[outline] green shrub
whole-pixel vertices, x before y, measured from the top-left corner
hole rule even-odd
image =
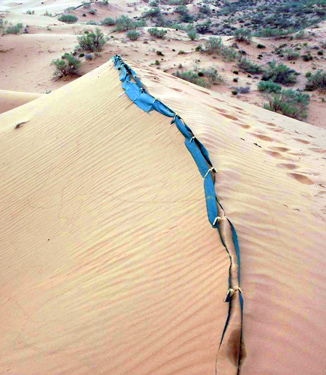
[[[108,17],[107,17],[101,21],[101,25],[106,26],[111,26],[115,25],[116,22],[114,18]]]
[[[299,58],[300,54],[297,52],[296,52],[292,49],[287,49],[284,51],[287,58],[287,60],[291,61],[296,60]]]
[[[143,13],[142,17],[146,18],[150,18],[157,17],[161,15],[161,12],[159,8],[158,7],[154,7],[156,8],[153,8]]]
[[[196,29],[191,29],[193,30],[189,30],[187,33],[188,37],[192,40],[196,40],[198,36],[197,31],[196,33]]]
[[[99,25],[99,23],[93,20],[90,20],[86,22],[86,25]]]
[[[280,93],[282,90],[282,86],[272,81],[260,81],[257,86],[259,91],[263,92],[272,93]]]
[[[135,30],[131,30],[126,33],[128,34],[126,34],[129,39],[135,41],[133,40],[137,40],[140,37],[141,33]]]
[[[95,34],[94,32],[89,32],[85,31],[83,35],[78,37],[78,42],[81,49],[87,51],[92,52],[97,51],[95,52],[101,51],[106,42],[104,35],[99,28],[96,28]]]
[[[242,29],[237,29],[234,34],[235,40],[238,42],[247,42],[245,43],[250,44],[251,39],[251,35],[250,31],[249,31],[245,29],[241,28]]]
[[[21,23],[17,23],[19,24],[9,26],[5,29],[4,34],[19,34],[22,28],[23,28],[23,24]]]
[[[97,9],[91,9],[89,12],[90,14],[95,15],[97,13]]]
[[[200,76],[202,76],[207,78],[209,85],[210,86],[219,84],[223,82],[222,78],[220,77],[216,68],[212,67],[210,67],[210,68],[202,70],[197,74]]]
[[[118,31],[126,31],[130,30],[135,29],[139,26],[138,23],[128,17],[128,16],[123,15],[121,16],[116,18],[116,26],[115,30]]]
[[[156,28],[149,28],[148,31],[150,35],[157,38],[162,39],[164,38],[167,32],[168,31]]]
[[[52,60],[51,65],[55,66],[54,76],[58,78],[65,76],[78,74],[78,69],[80,65],[80,60],[72,55],[73,54],[65,53],[62,57],[54,60]]]
[[[52,17],[52,13],[51,13],[47,11],[44,13],[44,16],[47,16]]]
[[[33,10],[27,10],[26,14],[33,15],[35,14],[35,11]]]
[[[212,54],[220,54],[223,47],[222,37],[210,37],[205,43],[205,52],[211,55]]]
[[[320,50],[316,53],[321,56],[325,54],[324,53],[322,50]]]
[[[326,49],[326,40],[322,41],[320,43],[321,48]]]
[[[318,70],[316,73],[310,74],[307,78],[307,82],[305,88],[308,91],[312,91],[316,90],[325,91],[326,89],[326,72],[322,70]]]
[[[307,54],[302,55],[303,60],[307,62],[313,60],[313,55],[312,57],[311,53],[307,53]]]
[[[271,27],[267,27],[267,28],[257,30],[257,31],[255,34],[255,36],[262,37],[272,37],[286,35],[288,32],[288,30],[286,30],[272,29]]]
[[[296,75],[300,74],[298,73],[294,70],[283,64],[278,64],[277,65],[275,61],[269,63],[268,68],[264,71],[262,79],[265,81],[272,80],[273,82],[282,84],[287,85],[292,84],[296,82]]]
[[[237,52],[234,48],[226,46],[223,46],[221,50],[221,54],[224,59],[229,62],[234,60],[238,57],[238,53]]]
[[[210,28],[210,23],[206,22],[207,23],[198,24],[196,25],[196,29],[198,33],[203,34],[207,34],[205,33],[209,32]]]
[[[261,66],[250,61],[249,59],[245,58],[241,58],[238,63],[238,67],[244,71],[248,73],[254,74],[258,74],[262,73],[262,70]]]
[[[291,89],[286,89],[278,93],[268,95],[268,103],[264,104],[264,108],[284,115],[293,118],[301,120],[307,118],[307,109],[310,101],[310,97],[308,94],[304,94],[298,91],[295,91]]]
[[[66,14],[61,15],[58,19],[59,21],[67,23],[74,23],[78,21],[78,17],[74,15]]]
[[[208,85],[205,79],[201,77],[199,77],[198,73],[195,72],[191,70],[190,71],[184,72],[176,71],[176,72],[172,74],[177,77],[187,81],[203,87],[207,87]]]
[[[261,49],[265,49],[267,47],[265,45],[258,43],[257,46],[257,48]]]
[[[238,93],[238,91],[237,90],[233,90],[232,93],[233,95],[237,95]]]

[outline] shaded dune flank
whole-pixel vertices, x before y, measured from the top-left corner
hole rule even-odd
[[[0,90],[0,114],[13,109],[17,107],[27,103],[40,97],[41,95],[42,94],[20,92],[12,91]]]
[[[1,347],[0,372],[11,374],[175,374],[182,375],[214,374],[217,351],[227,312],[227,306],[223,301],[227,289],[228,259],[216,230],[212,229],[207,219],[202,181],[196,166],[183,143],[183,138],[167,118],[157,113],[146,114],[124,95],[117,71],[110,62],[62,88],[0,116],[0,142],[2,161],[0,185],[1,217],[1,310],[0,341]],[[326,218],[324,154],[309,149],[325,150],[325,131],[201,89],[155,70],[134,66],[151,93],[178,112],[206,147],[217,170],[216,192],[238,232],[242,254],[242,285],[245,299],[244,332],[246,355],[241,374],[320,374],[323,370],[323,338],[326,330],[324,231]],[[221,360],[225,365],[218,373],[234,374],[232,343],[235,331],[229,337],[230,349]],[[15,127],[22,120],[25,126]]]

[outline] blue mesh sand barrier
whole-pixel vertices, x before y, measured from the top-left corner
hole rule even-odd
[[[210,159],[208,151],[205,147],[195,136],[192,131],[185,123],[179,115],[159,100],[148,93],[144,86],[134,71],[124,62],[120,56],[117,55],[112,58],[116,69],[120,71],[120,80],[127,96],[140,108],[146,112],[156,111],[173,119],[171,123],[176,125],[178,129],[185,139],[185,145],[192,156],[204,181],[204,186],[207,212],[209,221],[213,228],[218,230],[222,243],[228,254],[230,262],[228,284],[228,290],[226,295],[225,302],[229,303],[228,314],[220,342],[220,349],[230,321],[232,308],[232,301],[235,291],[239,293],[241,315],[241,331],[239,337],[239,342],[237,366],[237,373],[240,374],[241,350],[243,339],[242,331],[243,323],[243,300],[242,291],[240,286],[241,276],[241,263],[239,242],[236,230],[230,219],[225,217],[230,226],[232,235],[232,240],[236,255],[238,269],[237,276],[238,286],[232,284],[232,272],[233,258],[228,247],[225,239],[221,232],[220,223],[223,219],[219,215],[219,209],[224,215],[224,210],[216,195],[215,188],[215,177],[216,171]]]

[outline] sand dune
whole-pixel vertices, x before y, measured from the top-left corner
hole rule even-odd
[[[34,93],[19,92],[0,90],[0,113],[2,113],[10,110],[29,102],[38,98],[42,95]]]
[[[228,259],[216,230],[212,229],[206,217],[202,179],[183,142],[183,138],[168,119],[157,113],[146,114],[124,95],[117,72],[110,62],[52,93],[0,115],[0,142],[2,153],[2,164],[0,186],[1,214],[1,327],[1,347],[0,372],[8,374],[168,374],[191,375],[214,374],[219,343],[228,309],[223,300],[227,289]],[[228,215],[237,227],[242,254],[242,284],[245,300],[244,335],[246,354],[241,374],[254,375],[322,374],[325,368],[323,357],[326,309],[325,262],[324,253],[326,210],[326,131],[258,108],[197,87],[153,69],[136,66],[136,70],[150,92],[178,112],[205,145],[218,172],[216,191]],[[218,374],[237,374],[232,362],[232,331],[227,346],[219,358]]]

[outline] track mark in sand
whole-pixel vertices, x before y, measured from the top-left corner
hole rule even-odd
[[[177,88],[171,87],[169,88],[171,89],[178,92],[183,92],[183,90]]]
[[[277,152],[269,151],[263,151],[269,155],[278,159],[284,159],[284,158],[281,153]]]
[[[216,100],[223,103],[226,101],[220,99],[214,98]]]
[[[228,111],[223,109],[221,109],[217,107],[207,104],[207,106],[221,113],[228,113]]]
[[[251,126],[243,124],[236,124],[239,126],[245,129],[250,129],[251,127]]]
[[[271,131],[284,133],[284,130],[281,128],[274,128],[270,129]]]
[[[241,107],[233,106],[232,107],[234,108],[242,112],[243,112],[243,109]]]
[[[293,178],[299,182],[303,184],[309,185],[313,185],[314,184],[312,180],[305,176],[301,174],[297,173],[288,173],[287,175],[292,178]]]
[[[293,170],[297,168],[297,165],[289,163],[285,164],[281,163],[282,164],[277,164],[278,167],[290,170]]]
[[[269,148],[273,151],[284,152],[290,151],[290,149],[285,147],[281,147],[275,146],[277,147],[271,147]]]
[[[235,117],[231,115],[225,114],[223,114],[221,115],[229,119],[236,121],[238,121],[238,118]]]
[[[319,148],[310,148],[311,151],[318,153],[326,153],[326,150]]]
[[[292,139],[300,143],[306,144],[310,144],[310,142],[308,141],[297,138],[294,138]]]
[[[201,90],[196,89],[196,91],[198,91],[207,95],[211,95],[211,94]]]
[[[255,133],[251,133],[251,134],[260,139],[266,141],[272,141],[275,140],[267,136],[260,134]]]

